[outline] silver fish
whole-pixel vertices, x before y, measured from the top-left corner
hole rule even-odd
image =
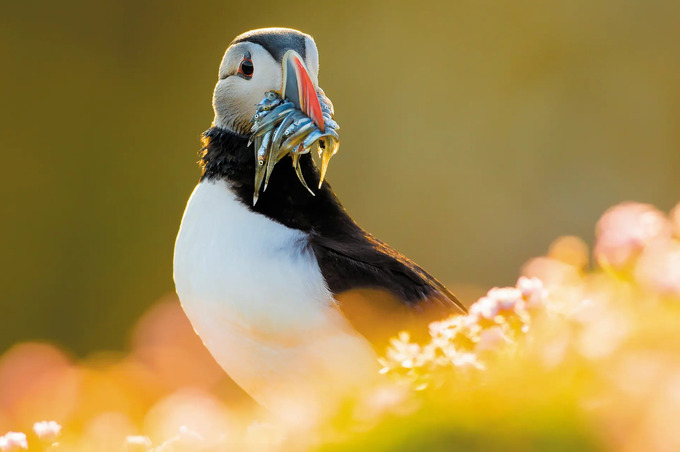
[[[249,145],[254,144],[256,158],[253,205],[257,203],[261,189],[265,192],[276,164],[289,154],[292,158],[292,163],[298,178],[305,189],[314,195],[304,179],[300,165],[300,156],[313,150],[318,154],[321,161],[319,189],[321,187],[331,158],[339,148],[338,124],[333,118],[333,105],[322,90],[318,88],[317,95],[322,113],[324,130],[322,130],[293,103],[287,99],[282,99],[278,91],[268,91],[258,106],[256,112],[250,121],[252,134],[249,139]]]

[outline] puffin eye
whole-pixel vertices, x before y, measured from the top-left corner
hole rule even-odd
[[[240,64],[238,71],[238,74],[242,75],[245,78],[250,79],[254,72],[254,67],[251,58],[250,52],[246,52],[243,59]]]

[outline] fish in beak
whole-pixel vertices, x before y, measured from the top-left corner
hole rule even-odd
[[[309,192],[314,195],[304,179],[299,163],[300,156],[315,148],[321,161],[321,173],[318,188],[322,186],[330,159],[339,149],[338,124],[334,121],[332,104],[320,88],[314,86],[301,55],[290,49],[282,58],[282,85],[280,93],[275,91],[267,91],[251,121],[251,141],[254,145],[256,162],[253,206],[257,202],[263,182],[265,191],[274,167],[285,155],[291,155],[294,168],[300,181]]]

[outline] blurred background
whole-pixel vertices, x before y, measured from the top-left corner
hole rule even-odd
[[[469,302],[488,286],[513,284],[523,263],[542,252],[555,237],[571,233],[592,242],[594,223],[606,208],[626,199],[652,203],[667,211],[680,199],[680,2],[630,0],[377,2],[149,1],[2,1],[0,5],[0,229],[0,353],[19,340],[49,340],[80,354],[99,349],[123,349],[136,318],[157,300],[172,291],[172,250],[184,205],[198,177],[199,137],[212,121],[211,96],[222,54],[233,37],[251,28],[286,25],[314,35],[320,52],[320,84],[334,103],[341,132],[341,149],[329,168],[329,180],[347,208],[360,224],[424,266]]]

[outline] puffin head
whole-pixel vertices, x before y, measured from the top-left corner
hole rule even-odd
[[[285,78],[291,78],[286,68],[287,54],[292,54],[302,60],[297,62],[295,75],[305,82],[310,91],[318,90],[318,53],[316,45],[312,37],[297,30],[285,28],[264,28],[250,31],[237,36],[228,47],[220,65],[219,78],[213,94],[213,106],[215,113],[214,125],[246,136],[250,129],[250,121],[265,93],[271,90],[280,91]]]

